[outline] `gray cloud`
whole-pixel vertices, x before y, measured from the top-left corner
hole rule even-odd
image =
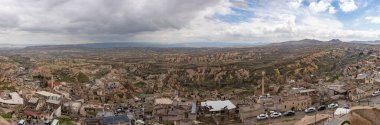
[[[43,44],[101,42],[114,42],[133,41],[160,42],[164,43],[171,42],[212,41],[237,42],[262,41],[278,42],[282,41],[308,38],[323,39],[339,38],[344,40],[359,39],[379,39],[380,30],[364,30],[346,29],[344,24],[333,15],[328,13],[326,10],[319,13],[312,12],[308,7],[301,4],[302,0],[259,0],[255,1],[243,0],[129,0],[1,0],[0,9],[0,43],[34,44],[33,43]],[[225,15],[236,16],[240,13],[230,8],[237,8],[254,13],[254,17],[241,22],[236,23],[226,22],[214,15]]]
[[[36,32],[65,33],[92,34],[127,34],[166,29],[170,28],[179,29],[187,24],[203,10],[209,6],[216,4],[220,0],[134,0],[38,0],[34,1],[16,0],[6,0],[6,3],[0,5],[1,9],[0,14],[0,28],[14,28],[21,31]]]

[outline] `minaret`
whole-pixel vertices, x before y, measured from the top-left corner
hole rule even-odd
[[[261,85],[262,91],[262,95],[265,95],[265,87],[264,89],[265,84],[264,79],[265,81],[265,71],[262,71],[262,78]]]
[[[54,90],[54,76],[52,74],[51,79],[51,85]]]

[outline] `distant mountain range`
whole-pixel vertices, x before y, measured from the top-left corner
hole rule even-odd
[[[212,47],[243,47],[252,46],[265,45],[265,43],[258,42],[252,43],[238,43],[218,42],[201,42],[183,43],[165,44],[161,43],[133,42],[119,42],[115,43],[95,43],[79,44],[59,45],[50,45],[30,46],[26,47],[29,48],[66,48],[70,47],[75,48],[193,48]]]
[[[296,46],[313,45],[330,44],[343,43],[342,41],[338,39],[334,39],[327,41],[323,41],[312,39],[302,39],[304,40],[293,41],[289,41],[277,43],[268,44],[274,46]]]
[[[191,48],[214,47],[248,47],[268,45],[275,46],[296,46],[311,45],[330,44],[338,43],[342,43],[342,41],[338,39],[334,39],[327,41],[323,41],[311,39],[302,39],[304,40],[293,41],[289,41],[277,43],[254,42],[202,42],[180,43],[175,43],[171,44],[142,42],[121,42],[101,43],[97,43],[77,44],[55,45],[28,45],[6,44],[0,44],[0,49],[11,49],[34,48]],[[374,41],[353,41],[347,43],[366,44],[380,44],[380,40],[376,40]]]
[[[13,44],[0,44],[0,49],[4,50],[11,49],[21,49],[27,47],[27,45],[23,45]]]
[[[77,45],[81,47],[92,48],[119,48],[138,47],[143,47],[162,48],[179,48],[183,47],[192,48],[211,47],[230,47],[249,46],[253,46],[262,45],[265,43],[237,43],[217,42],[202,42],[182,43],[167,44],[157,43],[146,43],[128,42],[121,42],[117,43],[93,43]]]
[[[380,40],[376,40],[372,41],[352,41],[352,43],[366,44],[380,44]]]

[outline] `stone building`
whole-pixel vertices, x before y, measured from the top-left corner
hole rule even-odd
[[[239,112],[240,118],[243,122],[246,119],[258,116],[260,114],[265,112],[265,110],[263,106],[264,105],[258,104],[254,105],[240,105],[239,108]]]
[[[280,109],[281,111],[296,110],[298,111],[303,110],[311,106],[312,104],[312,100],[310,96],[298,95],[290,95],[286,96],[283,96],[280,101],[281,103]]]
[[[374,83],[374,79],[367,74],[363,73],[359,74],[357,74],[354,79],[355,82],[358,83]]]
[[[238,107],[237,107],[229,100],[225,100],[223,101],[219,100],[217,101],[209,101],[201,102],[199,109],[199,115],[200,119],[197,120],[204,121],[208,118],[212,118],[216,124],[224,124],[240,122],[238,121],[239,117],[239,112]]]
[[[371,96],[372,93],[378,89],[379,88],[373,85],[361,85],[363,86],[359,86],[348,91],[348,97],[351,101],[355,101]]]

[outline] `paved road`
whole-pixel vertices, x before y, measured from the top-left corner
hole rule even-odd
[[[244,120],[244,123],[241,124],[246,125],[269,125],[267,124],[274,125],[293,125],[298,121],[304,117],[306,115],[315,115],[317,113],[329,114],[333,114],[333,113],[335,109],[327,109],[323,111],[320,111],[312,113],[307,113],[307,114],[303,112],[299,111],[300,112],[296,112],[295,116],[283,117],[275,118],[271,118],[264,120],[256,120],[256,118],[255,117]],[[239,125],[241,125],[240,123]]]
[[[380,105],[380,96],[372,97],[370,99],[371,102],[370,103],[372,103],[372,106],[374,106],[374,105]],[[371,104],[370,104],[371,105]]]

